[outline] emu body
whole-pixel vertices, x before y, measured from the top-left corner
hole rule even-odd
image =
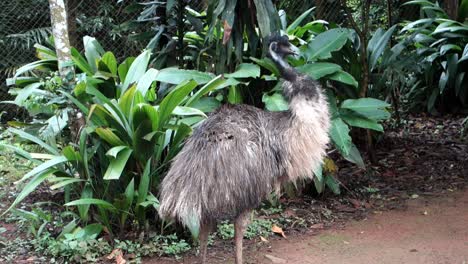
[[[286,80],[283,85],[283,92],[289,103],[289,110],[282,112],[270,112],[246,105],[226,105],[221,107],[202,123],[187,140],[182,150],[174,159],[170,169],[161,185],[159,214],[164,219],[176,219],[192,230],[200,230],[200,244],[203,264],[205,261],[207,237],[210,230],[218,221],[235,219],[236,243],[236,263],[242,263],[242,239],[249,212],[260,205],[261,201],[274,190],[279,190],[279,186],[284,182],[313,177],[313,170],[320,166],[328,143],[329,116],[327,102],[318,83],[310,78],[295,71],[284,59],[286,48],[290,45],[284,38],[270,44],[270,52]]]

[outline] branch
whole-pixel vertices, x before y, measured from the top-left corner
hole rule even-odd
[[[346,3],[346,0],[340,0],[340,2],[346,14],[348,20],[353,28],[356,32],[360,38],[361,39],[363,39],[364,36],[361,30],[360,30],[352,16],[351,12],[348,7]]]

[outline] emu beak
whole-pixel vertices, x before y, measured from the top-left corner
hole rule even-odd
[[[291,45],[287,48],[286,53],[287,55],[291,55],[297,58],[299,55],[299,49],[296,47],[292,45]]]

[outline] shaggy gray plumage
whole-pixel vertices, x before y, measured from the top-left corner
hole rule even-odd
[[[192,230],[196,230],[202,225],[226,219],[233,219],[245,212],[258,207],[263,199],[285,181],[293,181],[299,178],[312,177],[314,169],[321,164],[328,141],[329,116],[327,103],[318,83],[305,75],[300,74],[286,63],[284,58],[288,53],[282,50],[288,48],[280,40],[270,46],[270,52],[273,59],[287,78],[283,85],[284,93],[289,102],[290,110],[283,112],[270,112],[246,105],[225,105],[221,107],[201,124],[188,139],[180,153],[174,158],[171,168],[161,184],[159,214],[164,219],[177,219]]]

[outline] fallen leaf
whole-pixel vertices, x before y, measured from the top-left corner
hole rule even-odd
[[[265,257],[271,261],[273,263],[277,264],[286,263],[286,260],[270,255],[266,254]]]
[[[283,230],[281,230],[283,229],[277,226],[278,225],[273,225],[271,229],[272,232],[279,234],[283,237],[286,238],[286,237]]]
[[[122,250],[119,248],[115,248],[107,257],[107,259],[111,260],[114,259],[116,264],[125,264],[126,262],[126,260],[124,259]]]
[[[268,242],[268,240],[262,236],[260,236],[260,240],[263,242]]]
[[[324,224],[322,223],[316,223],[318,224],[314,224],[309,227],[312,229],[320,229],[324,228]]]

